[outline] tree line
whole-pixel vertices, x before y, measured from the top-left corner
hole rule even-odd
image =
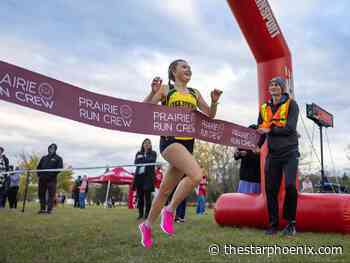
[[[208,183],[207,188],[208,192],[207,201],[213,204],[222,193],[235,192],[238,186],[239,180],[239,161],[234,160],[234,154],[235,148],[227,146],[209,143],[197,140],[194,149],[194,156],[199,163],[208,179]],[[311,161],[309,160],[310,152],[302,149],[299,168],[301,172],[302,177],[309,176],[314,185],[318,184],[320,180],[320,174],[317,168],[311,169],[312,165]],[[70,197],[74,183],[74,175],[72,171],[65,171],[58,173],[57,192],[62,192]],[[39,155],[35,153],[28,154],[23,152],[19,156],[19,162],[18,166],[23,169],[35,170],[40,160]],[[104,203],[107,185],[91,186],[88,195],[88,200]],[[35,200],[37,196],[38,178],[35,172],[29,175],[28,200]],[[127,192],[118,186],[112,186],[109,195],[118,201],[125,201]],[[337,178],[329,176],[331,182],[337,182],[349,188],[350,190],[350,176],[343,172],[343,175]],[[23,200],[26,182],[26,173],[20,177],[19,199]],[[350,144],[346,151],[346,156],[350,161]],[[195,195],[194,193],[189,197],[189,201],[195,201]]]

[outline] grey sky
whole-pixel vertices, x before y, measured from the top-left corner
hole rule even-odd
[[[210,90],[217,87],[225,91],[218,112],[218,118],[246,125],[255,122],[257,117],[257,86],[255,62],[225,1],[196,0],[186,1],[138,0],[124,1],[34,1],[5,1],[0,2],[0,59],[96,92],[130,100],[141,100],[148,91],[150,81],[156,74],[166,79],[167,66],[174,59],[181,57],[189,61],[193,69],[193,78],[190,85],[199,89],[208,100]],[[331,2],[323,0],[293,1],[293,7],[289,1],[269,0],[292,53],[296,98],[305,117],[305,103],[315,102],[335,114],[335,128],[328,130],[335,166],[340,169],[350,166],[345,153],[346,145],[350,144],[348,117],[350,113],[347,86],[349,82],[350,58],[347,50],[350,40],[347,11],[350,4],[346,0]],[[4,146],[11,160],[16,160],[16,154],[23,151],[45,154],[51,141],[59,144],[59,151],[67,164],[75,166],[87,166],[133,162],[134,155],[145,136],[104,130],[38,112],[0,101],[0,144]],[[301,143],[305,149],[310,148],[301,122],[298,129],[302,135]],[[333,168],[327,147],[325,153],[327,168]],[[158,150],[158,138],[151,136],[154,148]],[[314,125],[304,117],[311,134]],[[315,145],[318,149],[318,134],[315,132]]]

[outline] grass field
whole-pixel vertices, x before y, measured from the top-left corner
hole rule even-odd
[[[221,227],[216,224],[213,219],[213,211],[209,210],[207,215],[201,216],[195,215],[193,208],[189,208],[187,222],[176,226],[176,235],[168,237],[160,231],[158,224],[154,226],[154,234],[155,244],[153,249],[147,250],[141,247],[137,230],[136,211],[125,208],[115,208],[109,209],[88,207],[84,210],[74,209],[69,206],[58,208],[50,215],[36,215],[38,208],[31,205],[24,213],[17,211],[0,210],[0,263],[27,263],[58,262],[62,263],[79,262],[109,263],[114,262],[242,262],[350,262],[350,236],[334,234],[298,233],[297,237],[290,238],[265,236],[262,230]],[[313,246],[317,249],[322,246],[331,245],[340,245],[344,248],[342,255],[267,255],[267,251],[264,255],[225,255],[223,249],[224,244],[244,246],[249,245],[277,245],[281,246],[300,245],[308,245]],[[209,255],[208,246],[215,243],[222,247],[218,256]]]

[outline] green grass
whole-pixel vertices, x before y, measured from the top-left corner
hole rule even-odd
[[[193,208],[189,208],[187,222],[176,226],[176,235],[168,237],[160,231],[158,224],[154,225],[154,234],[155,244],[153,249],[147,250],[141,247],[137,231],[136,210],[131,210],[124,208],[107,209],[99,208],[74,209],[69,206],[62,208],[57,208],[52,215],[36,215],[37,207],[30,206],[24,213],[17,211],[0,210],[0,263],[27,263],[58,262],[62,263],[79,262],[109,263],[116,262],[223,262],[350,262],[350,236],[334,234],[299,233],[295,238],[271,237],[265,236],[262,230],[242,228],[220,227],[214,221],[211,209],[206,216],[196,216]],[[225,244],[242,245],[277,245],[281,246],[294,245],[311,245],[317,247],[328,245],[343,245],[343,255],[312,256],[308,255],[276,255],[268,257],[267,253],[263,255],[227,255],[209,256],[208,249],[209,244],[217,244],[221,246]]]

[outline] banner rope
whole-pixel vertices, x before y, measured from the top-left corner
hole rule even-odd
[[[59,172],[81,170],[94,170],[110,168],[114,168],[133,167],[139,167],[154,166],[158,166],[165,165],[168,163],[156,162],[155,163],[151,163],[133,164],[123,164],[108,166],[109,165],[104,166],[100,166],[82,167],[72,167],[56,169],[24,169],[12,171],[4,172],[0,172],[0,175],[5,174],[17,174],[15,173],[21,174],[26,173],[47,172]]]

